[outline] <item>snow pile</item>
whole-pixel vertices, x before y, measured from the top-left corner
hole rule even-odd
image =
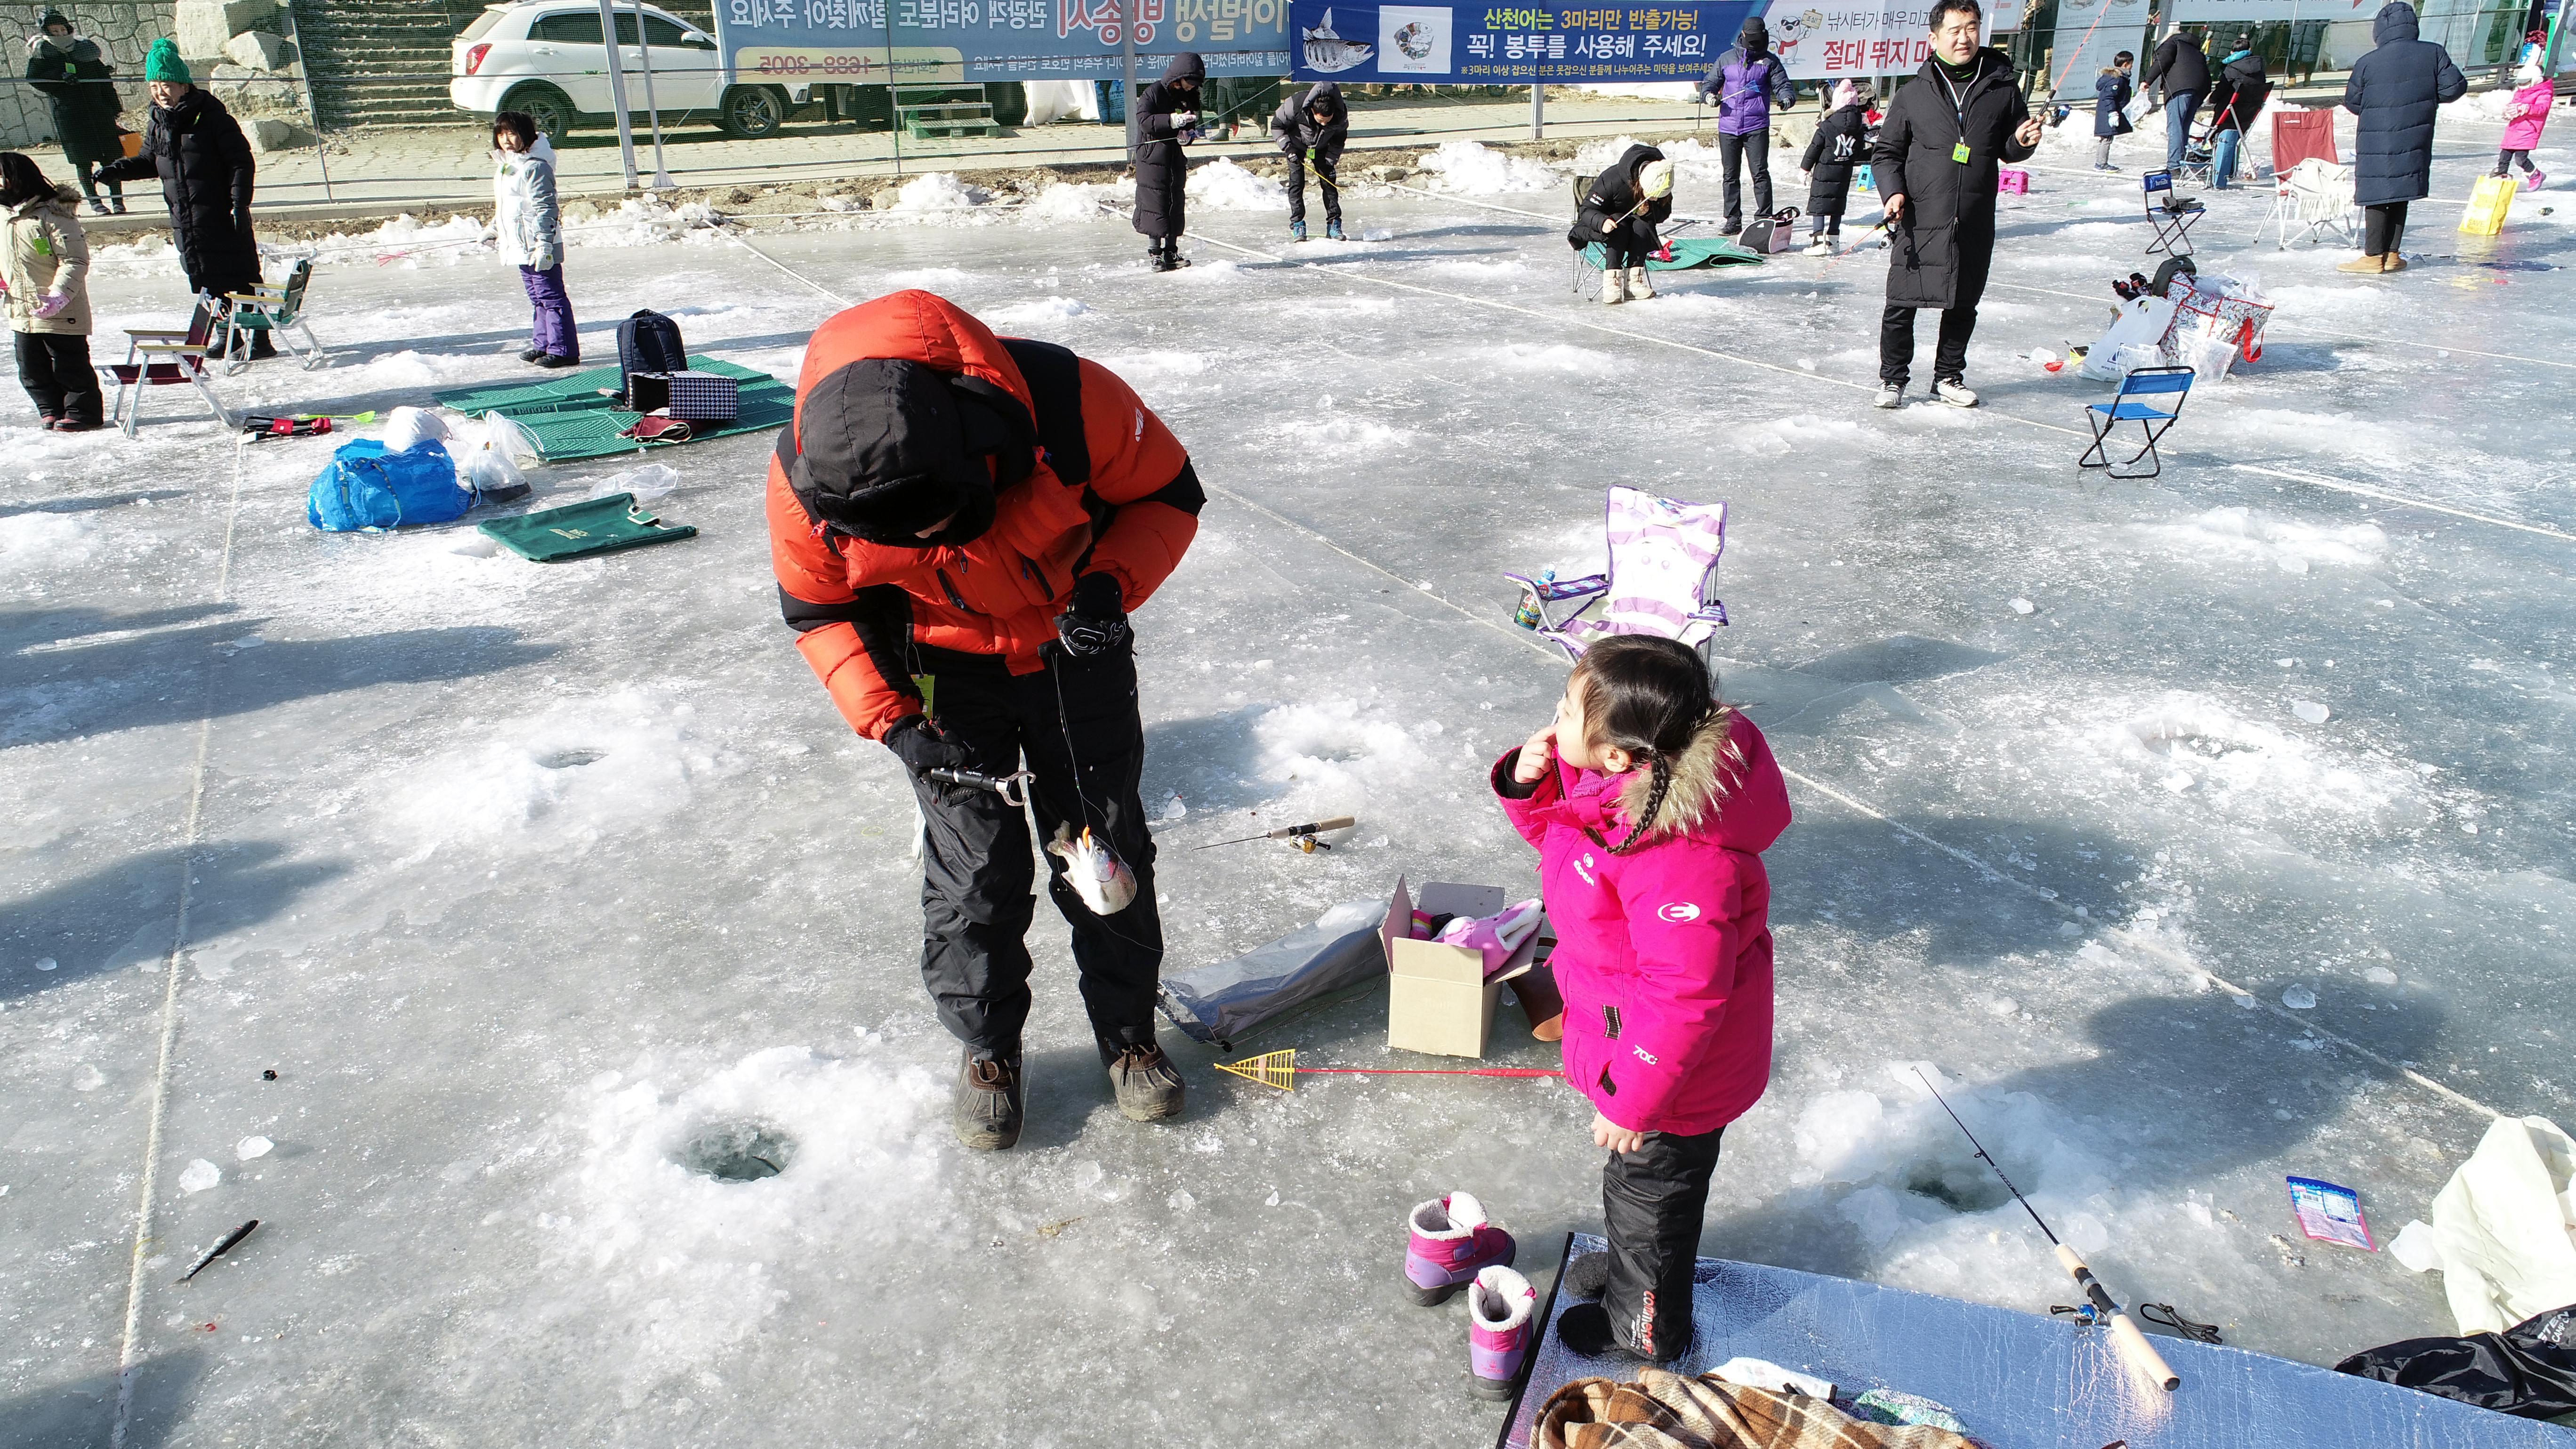
[[[1492,194],[1554,190],[1564,184],[1555,170],[1540,162],[1498,151],[1471,140],[1450,140],[1418,158],[1416,165],[1432,174],[1426,188],[1436,192],[1464,194]]]
[[[1113,186],[1051,182],[1021,210],[1022,221],[1037,225],[1114,219],[1112,213],[1100,204],[1120,190]]]
[[[417,843],[411,861],[423,860],[444,846],[578,853],[602,837],[668,813],[687,802],[695,782],[722,772],[726,762],[692,737],[688,724],[695,707],[647,688],[630,688],[610,695],[562,703],[538,715],[491,725],[459,721],[458,733],[485,741],[421,762],[410,788],[397,794],[388,806],[391,829]]]
[[[989,325],[1011,327],[1021,327],[1050,322],[1058,322],[1093,314],[1095,310],[1075,298],[1058,295],[1052,295],[1028,302],[1008,305],[980,314]]]
[[[1278,181],[1257,176],[1226,157],[1192,171],[1187,182],[1187,200],[1192,207],[1238,211],[1286,211],[1285,187]]]
[[[955,173],[933,172],[910,179],[898,190],[895,202],[884,210],[897,214],[951,213],[970,210],[988,202],[992,198],[984,189],[963,184]]]
[[[908,1240],[938,1227],[945,1087],[924,1070],[889,1060],[881,1040],[862,1036],[856,1052],[836,1060],[793,1045],[756,1052],[696,1085],[669,1092],[652,1077],[659,1064],[645,1059],[630,1084],[613,1071],[595,1080],[574,1112],[587,1120],[581,1166],[564,1190],[571,1210],[537,1216],[546,1271],[564,1282],[545,1298],[567,1317],[618,1322],[617,1340],[631,1347],[614,1364],[630,1404],[664,1381],[714,1372],[719,1355],[747,1339],[807,1285],[773,1267],[825,1259],[859,1273],[893,1258]],[[722,1181],[681,1166],[693,1143],[738,1123],[782,1138],[792,1152],[779,1174],[748,1181]]]
[[[1386,788],[1410,779],[1422,759],[1422,749],[1404,727],[1388,719],[1362,717],[1355,702],[1346,700],[1281,706],[1265,713],[1253,727],[1259,750],[1257,770],[1262,779],[1293,786],[1295,793],[1321,793],[1337,799],[1365,798],[1371,787]],[[1255,661],[1255,671],[1270,661]]]
[[[1735,433],[1733,443],[1738,449],[1759,456],[1783,456],[1795,453],[1812,456],[1821,448],[1855,439],[1862,433],[1859,424],[1849,419],[1824,417],[1809,413],[1777,418],[1743,427]]]
[[[674,240],[714,241],[721,218],[714,208],[700,202],[688,202],[676,207],[650,197],[626,199],[613,208],[578,217],[571,210],[566,212],[565,239],[569,247],[622,247],[651,245]]]
[[[2368,567],[2377,563],[2387,554],[2388,538],[2378,524],[2368,522],[2347,526],[2316,525],[2251,508],[2237,506],[2211,509],[2183,523],[2143,526],[2139,532],[2187,557],[2250,562],[2293,574],[2308,574],[2314,566]]]
[[[1614,137],[1587,141],[1579,145],[1573,163],[1574,172],[1579,175],[1596,176],[1623,157],[1630,148],[1643,143],[1631,135],[1622,134]],[[1677,170],[1685,165],[1715,167],[1718,163],[1718,152],[1695,141],[1677,141],[1671,146],[1658,146],[1667,159],[1674,160]]]
[[[2420,824],[2431,817],[2412,772],[2392,761],[2347,760],[2320,745],[2244,718],[2209,696],[2175,691],[2117,721],[2098,736],[2105,752],[2148,782],[2176,795],[2192,794],[2230,815],[2258,818],[2278,812],[2314,809],[2346,816],[2387,817],[2392,824]]]
[[[58,514],[47,512],[28,512],[0,518],[0,585],[21,586],[33,584],[39,574],[80,566],[93,558],[99,549],[98,526],[92,514]]]
[[[1608,354],[1597,350],[1562,343],[1550,344],[1511,343],[1487,355],[1504,366],[1522,370],[1547,371],[1607,372],[1612,364]]]

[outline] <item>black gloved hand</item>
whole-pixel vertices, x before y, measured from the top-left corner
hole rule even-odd
[[[965,748],[944,736],[921,715],[912,715],[899,721],[884,733],[881,740],[904,764],[916,778],[926,778],[928,770],[936,768],[957,770],[967,768],[969,757]]]
[[[1115,577],[1097,572],[1084,575],[1075,585],[1068,610],[1054,620],[1063,649],[1076,657],[1090,657],[1104,654],[1127,642],[1133,636],[1123,606],[1123,594]]]

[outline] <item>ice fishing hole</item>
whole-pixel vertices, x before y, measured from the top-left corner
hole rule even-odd
[[[689,1172],[723,1182],[752,1182],[782,1174],[793,1162],[797,1146],[793,1138],[777,1125],[755,1119],[727,1119],[704,1123],[689,1132],[671,1158]]]
[[[553,752],[543,756],[539,760],[541,767],[552,770],[569,769],[588,765],[606,757],[603,751],[574,748]]]
[[[1936,1201],[1958,1213],[1973,1214],[1989,1211],[2012,1201],[2009,1192],[1978,1164],[1972,1162],[1964,1168],[1958,1164],[1934,1161],[1914,1164],[1904,1183],[1907,1192]]]

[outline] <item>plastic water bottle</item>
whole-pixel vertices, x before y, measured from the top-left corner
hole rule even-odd
[[[1544,622],[1544,618],[1537,591],[1525,588],[1522,600],[1515,612],[1513,621],[1516,625],[1525,629],[1535,630]],[[1542,587],[1552,584],[1555,579],[1555,569],[1543,569],[1537,580]]]

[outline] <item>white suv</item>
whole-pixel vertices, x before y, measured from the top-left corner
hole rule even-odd
[[[451,102],[459,109],[485,118],[505,109],[527,112],[541,132],[557,142],[576,124],[610,124],[613,112],[600,10],[596,0],[522,0],[487,6],[453,43]],[[734,85],[714,37],[662,11],[644,8],[640,37],[632,0],[621,0],[614,8],[629,110],[640,127],[646,120],[645,41],[649,41],[653,101],[667,127],[691,116],[709,116],[731,134],[751,138],[778,132],[792,106],[788,91],[772,85]]]

